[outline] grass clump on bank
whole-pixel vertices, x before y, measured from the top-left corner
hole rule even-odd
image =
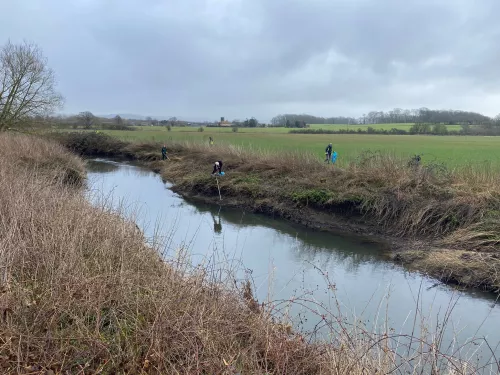
[[[442,280],[494,291],[500,289],[500,257],[498,233],[500,229],[500,176],[490,171],[467,167],[451,169],[436,163],[415,167],[410,166],[407,160],[392,155],[375,152],[364,152],[341,168],[326,165],[313,155],[294,153],[270,153],[251,151],[235,146],[211,146],[190,142],[168,144],[170,160],[166,162],[159,161],[161,144],[157,143],[129,143],[99,134],[72,133],[56,135],[60,142],[81,155],[121,157],[146,162],[166,179],[175,183],[175,189],[182,193],[206,198],[219,197],[216,182],[210,175],[212,161],[222,159],[227,175],[219,181],[224,204],[243,206],[258,212],[280,215],[316,228],[376,234],[382,237],[402,238],[412,241],[412,250],[419,250],[419,257],[399,253],[397,260],[411,264]],[[478,269],[488,270],[486,278]],[[472,254],[463,257],[463,252]]]

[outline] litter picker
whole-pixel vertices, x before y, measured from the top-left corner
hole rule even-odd
[[[222,200],[221,195],[220,188],[217,176],[216,175],[216,180],[219,193],[220,200]]]

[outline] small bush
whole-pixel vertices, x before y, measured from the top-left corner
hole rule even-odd
[[[201,126],[200,126],[197,131],[199,132],[203,132],[204,130],[205,129]]]
[[[235,126],[232,127],[232,132],[236,132],[234,133],[238,132],[239,128]]]
[[[168,125],[167,127],[167,131],[169,131],[169,133],[172,129],[171,125]]]

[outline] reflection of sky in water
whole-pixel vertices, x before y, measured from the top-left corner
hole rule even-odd
[[[326,293],[325,280],[316,267],[327,273],[330,280],[336,286],[338,299],[343,310],[348,311],[362,320],[373,322],[383,323],[387,309],[390,325],[398,331],[411,331],[419,289],[421,289],[420,306],[423,315],[442,318],[452,298],[459,297],[449,327],[454,330],[463,329],[458,337],[463,340],[476,336],[488,336],[491,345],[496,346],[500,341],[500,306],[495,304],[491,296],[477,292],[455,292],[453,288],[436,284],[434,280],[429,280],[384,260],[381,249],[372,244],[363,243],[358,239],[342,238],[331,234],[308,231],[284,221],[220,207],[188,203],[167,188],[156,174],[130,166],[122,166],[111,171],[89,173],[92,200],[112,202],[130,213],[135,212],[136,221],[149,237],[155,236],[163,239],[170,255],[182,244],[189,249],[193,264],[208,259],[215,264],[232,262],[235,268],[241,269],[241,264],[251,270],[259,301],[265,300],[270,290],[272,299],[286,299],[309,291],[313,294],[307,298],[314,299],[327,305],[331,303],[331,294]],[[317,321],[311,314],[305,328],[312,328]],[[291,312],[298,313],[298,306],[294,306]]]

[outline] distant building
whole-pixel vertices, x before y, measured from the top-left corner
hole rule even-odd
[[[221,117],[221,119],[218,123],[218,126],[221,127],[232,127],[233,125],[234,124],[224,119],[226,118],[222,117]]]

